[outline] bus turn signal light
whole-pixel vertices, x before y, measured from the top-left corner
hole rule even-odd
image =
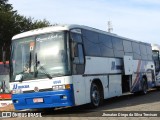
[[[65,89],[70,89],[70,87],[71,89],[70,84],[66,84],[65,87]]]

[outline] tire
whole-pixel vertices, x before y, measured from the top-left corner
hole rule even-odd
[[[90,104],[91,108],[96,108],[100,106],[103,102],[103,93],[100,88],[100,86],[96,85],[98,84],[92,83],[91,86],[90,94],[91,102]]]
[[[142,88],[142,92],[140,92],[144,95],[147,94],[148,90],[148,86],[147,82],[145,78],[143,78]]]

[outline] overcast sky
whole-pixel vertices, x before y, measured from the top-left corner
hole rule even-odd
[[[160,0],[9,0],[9,3],[13,4],[14,10],[17,10],[19,14],[29,17],[33,17],[36,19],[46,19],[52,24],[56,23],[63,24],[77,24],[90,26],[99,29],[107,31],[107,21],[112,21],[113,31],[113,33],[126,37],[141,41],[160,44]]]

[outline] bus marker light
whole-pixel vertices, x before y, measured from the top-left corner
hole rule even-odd
[[[68,85],[65,85],[65,89],[70,89],[70,84],[66,84]]]

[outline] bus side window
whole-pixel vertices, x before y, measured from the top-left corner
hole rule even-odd
[[[79,64],[84,64],[84,57],[82,44],[78,44],[78,54],[79,60]]]
[[[82,39],[81,34],[79,34],[71,32],[71,37],[72,41],[79,43],[82,43]]]
[[[73,63],[76,64],[84,64],[84,57],[82,44],[76,44],[74,48],[74,58]]]

